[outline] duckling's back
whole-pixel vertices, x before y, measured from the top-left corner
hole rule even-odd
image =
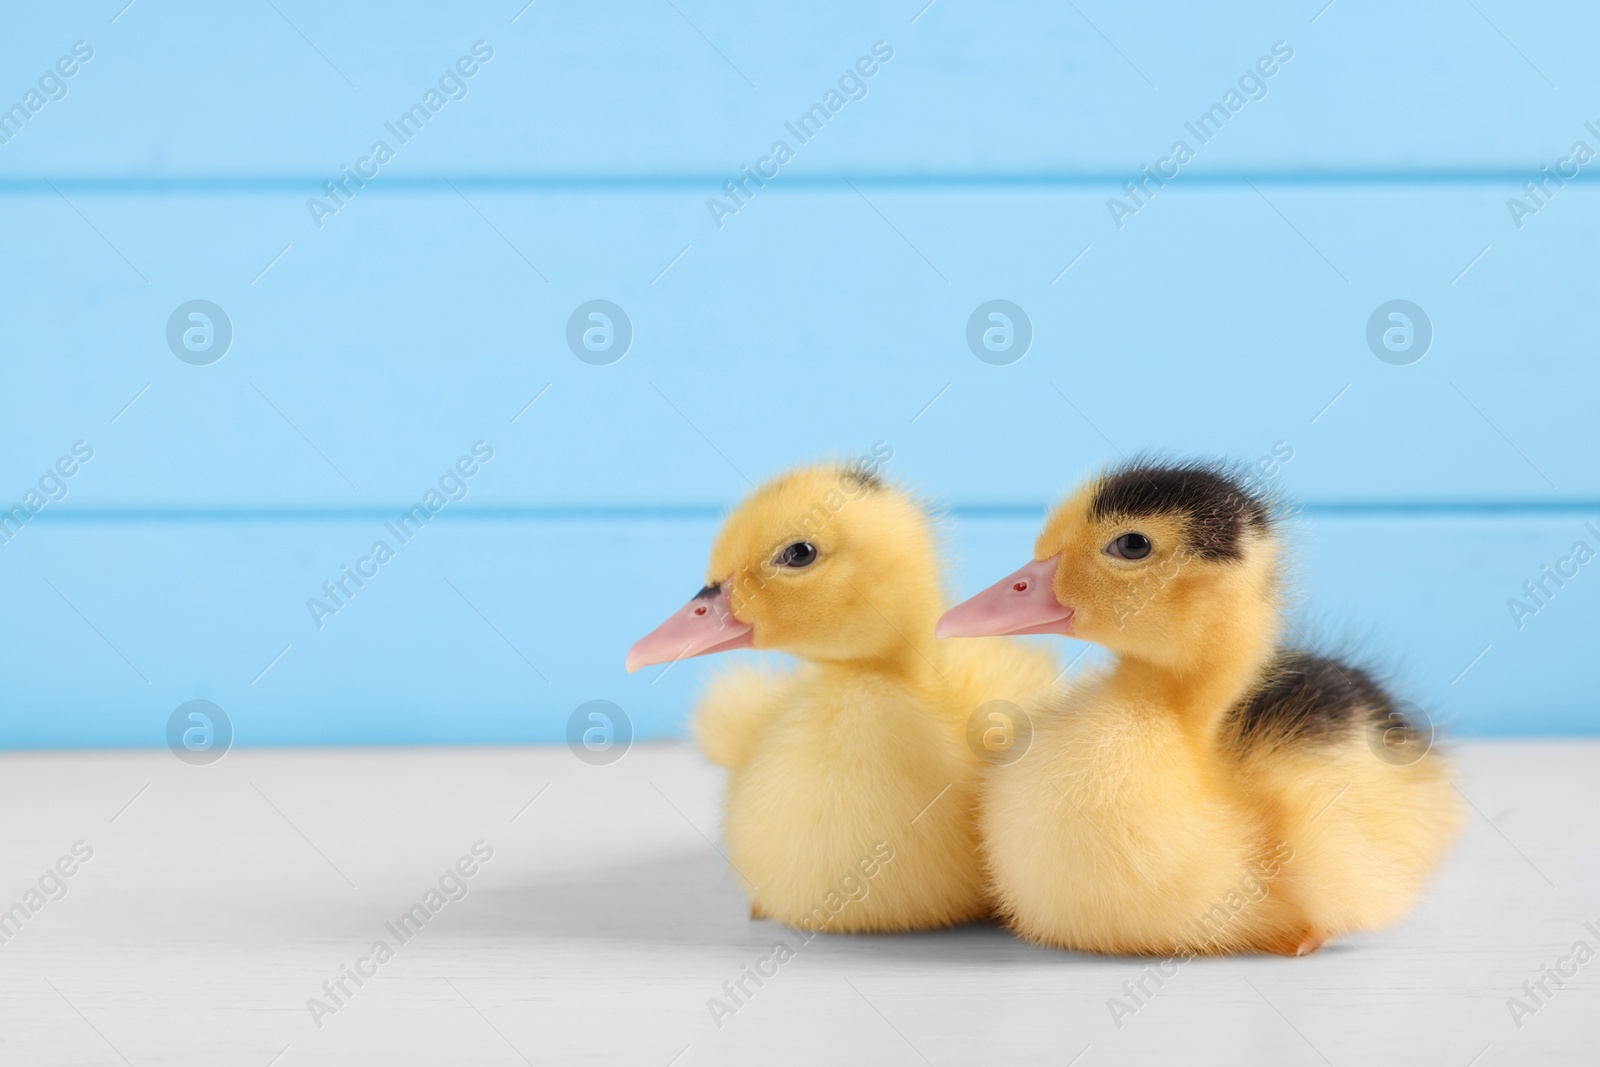
[[[1294,850],[1285,866],[1286,882],[1314,928],[1326,937],[1387,926],[1404,915],[1452,844],[1462,820],[1448,759],[1432,743],[1432,731],[1407,713],[1369,672],[1346,662],[1295,649],[1280,652],[1254,691],[1231,710],[1225,733],[1249,789],[1260,801],[1272,833]]]
[[[1297,649],[1282,650],[1266,670],[1258,686],[1230,712],[1233,739],[1242,753],[1264,746],[1311,745],[1347,740],[1351,732],[1380,729],[1392,731],[1387,742],[1396,747],[1420,743],[1422,738],[1415,724],[1409,722],[1383,687],[1364,669],[1332,658]]]

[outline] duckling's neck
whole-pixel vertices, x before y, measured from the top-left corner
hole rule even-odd
[[[898,685],[920,687],[942,682],[937,664],[938,650],[932,637],[930,623],[928,636],[921,641],[909,636],[875,655],[844,660],[821,662],[817,664],[824,679],[836,681],[857,681],[864,675],[873,676]]]
[[[1269,629],[1259,633],[1234,633],[1212,642],[1192,656],[1172,661],[1159,662],[1134,655],[1124,655],[1106,685],[1112,696],[1120,702],[1141,707],[1153,707],[1173,715],[1196,746],[1213,747],[1229,711],[1254,687],[1272,656],[1276,646],[1277,631]]]

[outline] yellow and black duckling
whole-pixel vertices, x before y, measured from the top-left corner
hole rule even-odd
[[[1450,846],[1462,822],[1449,765],[1371,675],[1353,665],[1284,645],[1281,519],[1272,502],[1223,465],[1137,462],[1109,471],[1083,487],[1050,515],[1028,565],[942,617],[940,637],[1057,632],[1102,645],[1116,655],[1112,668],[1041,705],[1028,754],[990,778],[980,820],[998,906],[1021,936],[1051,945],[1108,953],[1149,955],[1304,954],[1345,933],[1388,927],[1407,912]]]
[[[714,682],[696,710],[694,730],[707,757],[730,771],[723,823],[730,861],[746,881],[754,916],[827,931],[890,931],[947,926],[990,916],[975,819],[981,758],[965,741],[968,715],[991,699],[1022,701],[1048,687],[1056,672],[1050,655],[1016,642],[940,643],[933,634],[944,600],[934,533],[923,506],[866,469],[827,464],[797,469],[758,488],[727,520],[712,550],[706,585],[688,605],[629,651],[627,669],[733,648],[779,649],[805,661],[795,671],[737,669]]]

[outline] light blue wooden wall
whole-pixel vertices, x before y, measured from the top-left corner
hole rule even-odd
[[[1359,638],[1436,717],[1467,733],[1596,732],[1600,564],[1586,565],[1519,628],[1506,603],[1581,540],[1600,550],[1596,348],[1600,160],[1514,218],[1507,201],[1585,145],[1600,152],[1599,17],[1588,4],[1219,4],[1003,3],[724,5],[706,3],[212,4],[114,0],[13,10],[0,41],[0,108],[21,104],[62,55],[94,50],[0,146],[4,389],[0,393],[0,497],[9,505],[80,441],[94,454],[0,550],[0,745],[155,745],[174,706],[204,696],[230,711],[241,744],[558,740],[575,705],[599,697],[627,708],[642,737],[676,734],[706,662],[625,676],[623,651],[698,586],[718,515],[756,481],[799,460],[891,444],[889,474],[948,506],[954,592],[970,592],[1023,560],[1045,503],[1102,462],[1143,449],[1253,458],[1288,445],[1279,484],[1304,507],[1297,534],[1308,624],[1327,639]],[[305,606],[479,440],[495,451],[455,501],[321,629]],[[1024,307],[1035,332],[1030,351],[1009,367],[979,361],[964,340],[972,309],[998,297]],[[1427,356],[1405,367],[1378,360],[1364,336],[1373,309],[1394,298],[1420,304],[1435,330]],[[594,367],[567,349],[567,317],[592,298],[623,306],[635,335],[621,362]],[[167,348],[167,318],[192,298],[225,308],[235,336],[220,362],[194,367]],[[493,53],[407,144],[385,130],[480,41]],[[876,44],[893,54],[807,144],[786,131]],[[795,157],[719,228],[706,202],[782,138]],[[1186,129],[1275,46],[1291,54],[1206,144]],[[319,227],[306,203],[381,138],[395,157]],[[1107,202],[1182,139],[1195,158],[1119,227]]]

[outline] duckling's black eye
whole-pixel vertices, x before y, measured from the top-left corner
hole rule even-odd
[[[776,561],[779,566],[795,568],[802,568],[808,566],[815,561],[818,555],[818,549],[811,542],[798,542],[788,546],[780,552]]]
[[[1130,532],[1119,536],[1106,548],[1106,552],[1113,556],[1128,560],[1139,560],[1148,556],[1153,548],[1149,538],[1138,532]]]

